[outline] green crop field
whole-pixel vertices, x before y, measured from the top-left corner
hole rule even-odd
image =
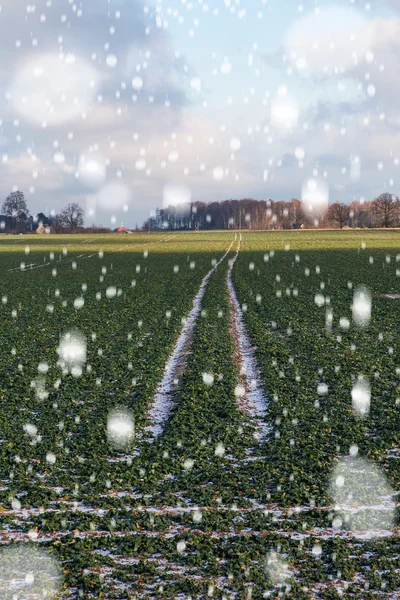
[[[72,598],[139,599],[270,599],[400,598],[400,231],[293,231],[259,232],[255,231],[73,236],[0,236],[0,597],[6,599]]]

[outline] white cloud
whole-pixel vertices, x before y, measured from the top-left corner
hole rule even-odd
[[[286,53],[293,62],[295,66],[300,67],[300,72],[309,72],[320,74],[328,74],[344,70],[353,65],[356,57],[361,58],[371,46],[372,36],[367,19],[358,11],[338,5],[332,5],[321,9],[317,9],[296,21],[287,32],[284,44]]]
[[[33,153],[24,153],[18,156],[10,156],[2,166],[2,181],[3,189],[10,191],[15,187],[26,192],[31,188],[39,188],[43,191],[52,191],[62,189],[66,181],[70,176],[73,171],[72,165],[66,163],[59,165],[49,161],[44,162]]]
[[[400,56],[400,18],[386,18],[378,17],[368,20],[360,11],[336,5],[326,7],[308,14],[297,21],[286,33],[284,47],[286,55],[295,67],[300,57],[305,59],[308,68],[298,70],[300,77],[320,77],[331,78],[331,82],[342,92],[346,92],[346,87],[350,85],[350,94],[356,83],[351,84],[351,78],[355,79],[358,90],[363,89],[364,99],[377,97],[379,104],[386,103],[391,104],[390,100],[392,96],[399,97],[396,73]],[[376,91],[374,95],[368,93],[368,88],[373,86]]]
[[[85,111],[93,98],[100,79],[94,68],[82,58],[69,54],[60,59],[58,55],[46,54],[29,60],[18,69],[9,91],[15,110],[26,119],[39,125],[45,122],[50,125],[65,123],[74,119]]]

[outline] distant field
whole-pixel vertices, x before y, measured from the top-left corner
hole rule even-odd
[[[400,480],[400,231],[314,231],[161,233],[122,235],[0,236],[0,524],[0,545],[45,549],[60,567],[59,599],[90,598],[252,599],[285,597],[299,599],[400,598],[399,506]],[[43,598],[18,572],[12,584],[3,576],[0,557],[0,598]],[[61,360],[60,337],[77,331],[86,345],[85,356]],[[351,306],[360,285],[372,302],[371,318],[358,326]],[[117,413],[118,443],[111,441],[110,418]]]

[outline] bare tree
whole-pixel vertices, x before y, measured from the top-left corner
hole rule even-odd
[[[84,211],[82,207],[77,203],[71,203],[63,210],[62,210],[59,216],[61,221],[64,226],[71,229],[75,229],[79,227],[83,227],[84,221]]]
[[[64,220],[61,214],[59,213],[58,213],[48,219],[48,225],[49,225],[55,229],[53,230],[57,233],[62,233],[63,230],[65,225],[64,224]]]
[[[351,211],[353,211],[353,215],[352,221],[354,226],[360,228],[373,227],[373,212],[371,208],[371,202],[367,202],[363,199],[360,201],[353,201],[349,206]]]
[[[296,198],[292,198],[291,202],[292,206],[293,222],[292,227],[296,229],[300,228],[303,223],[305,219],[305,214],[300,200]]]
[[[386,228],[394,225],[397,219],[399,212],[400,201],[398,197],[389,193],[383,193],[377,198],[373,201],[372,206],[374,212],[380,225]]]
[[[163,209],[157,209],[153,217],[145,224],[148,229],[150,221],[151,229],[160,229],[168,227],[170,229],[249,229],[254,230],[287,229],[304,227],[309,228],[315,227],[320,228],[332,227],[332,223],[341,229],[348,224],[354,227],[369,227],[396,224],[397,217],[400,216],[400,200],[389,194],[384,194],[373,202],[367,202],[363,199],[348,204],[336,203],[330,206],[328,213],[320,216],[316,224],[299,199],[293,198],[289,201],[255,200],[251,198],[245,198],[238,200],[231,199],[220,202],[192,202],[185,217],[180,216],[175,207],[167,207]]]
[[[328,217],[331,222],[338,224],[340,229],[342,229],[344,225],[347,225],[349,221],[350,211],[350,207],[344,204],[336,203],[329,206]]]
[[[10,193],[4,202],[2,208],[4,214],[12,219],[13,227],[13,232],[16,233],[18,223],[22,222],[27,219],[29,213],[23,192],[17,191]]]

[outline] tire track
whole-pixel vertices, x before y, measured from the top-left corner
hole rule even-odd
[[[259,370],[252,345],[246,331],[244,321],[243,314],[236,295],[232,280],[232,270],[239,254],[242,241],[242,237],[240,233],[237,251],[235,256],[230,263],[229,269],[227,275],[227,284],[229,295],[229,301],[231,316],[231,328],[235,350],[235,357],[240,373],[240,384],[237,389],[238,402],[241,410],[249,415],[256,422],[256,431],[255,436],[258,442],[262,442],[267,436],[271,429],[264,421],[268,402],[263,392]]]
[[[191,343],[192,334],[196,321],[201,309],[201,303],[209,279],[231,250],[234,241],[232,241],[227,251],[217,263],[206,275],[202,281],[198,292],[193,301],[193,307],[188,316],[173,350],[166,364],[164,375],[157,389],[152,406],[150,407],[149,414],[152,424],[143,429],[148,435],[147,441],[151,443],[162,433],[164,424],[168,419],[171,413],[172,405],[172,397],[176,387],[175,380],[184,367],[186,359],[186,355]]]

